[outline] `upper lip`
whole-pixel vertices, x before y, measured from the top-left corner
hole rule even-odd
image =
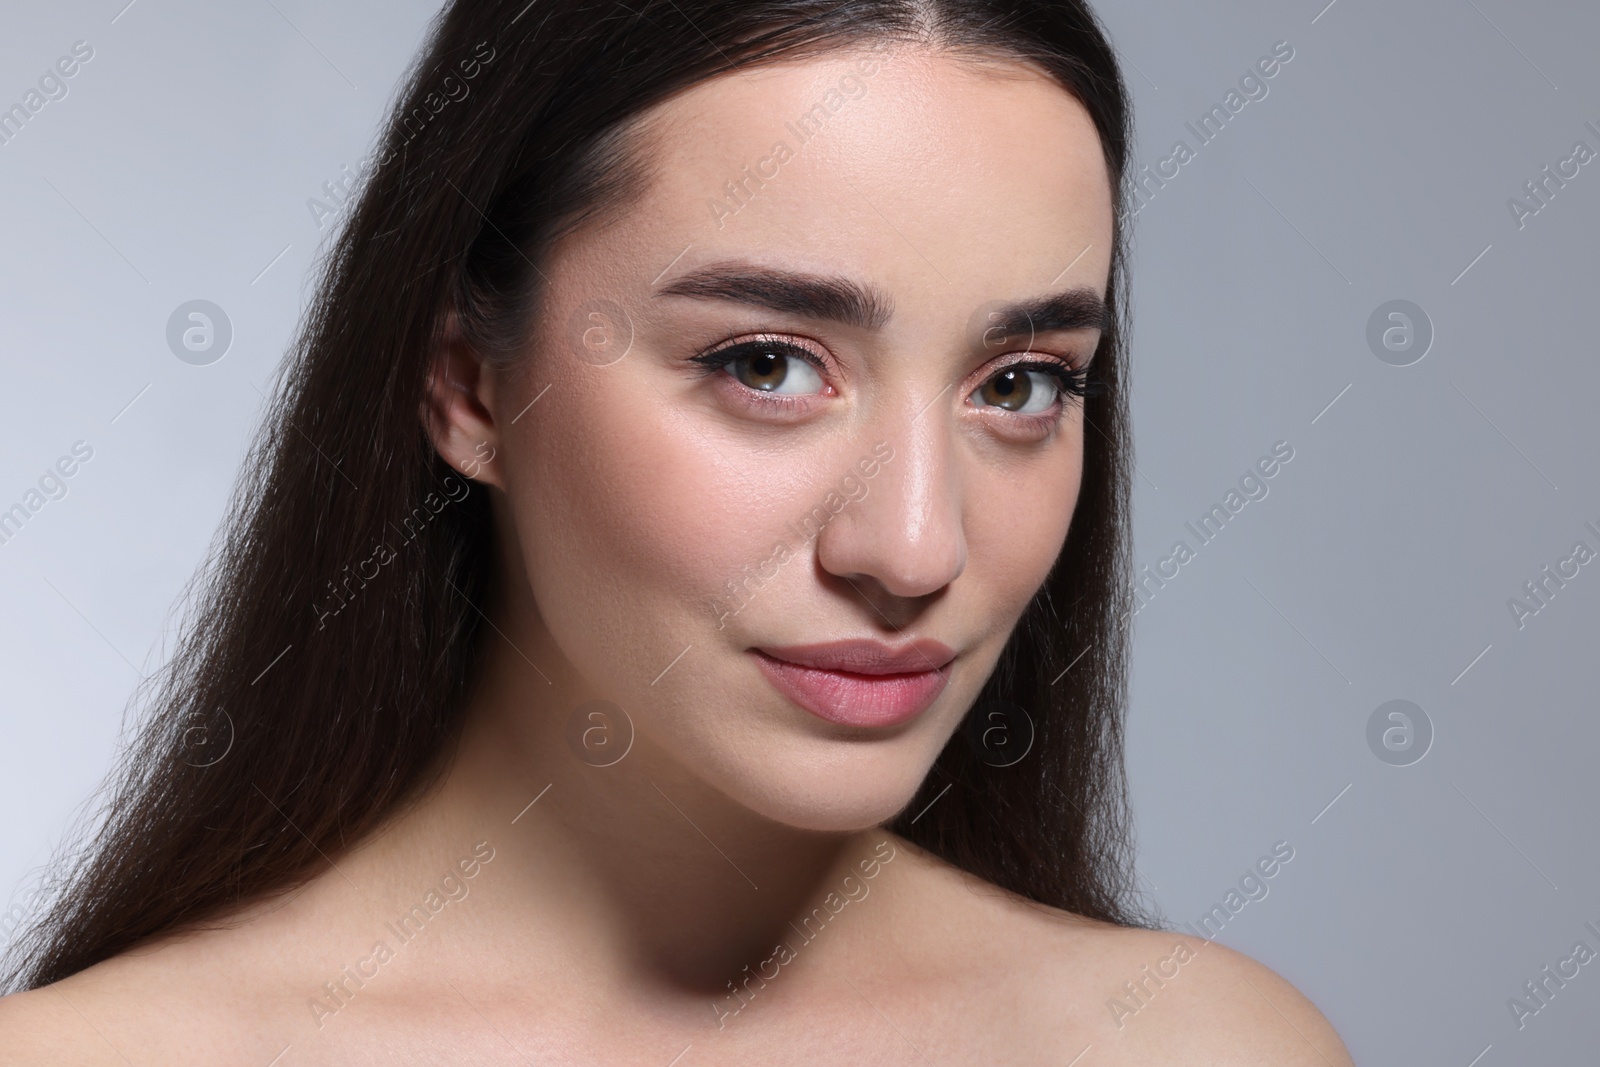
[[[893,645],[873,639],[854,639],[807,645],[759,647],[755,650],[774,659],[803,667],[868,675],[920,673],[944,669],[957,654],[944,643],[932,638],[920,638],[900,645]]]

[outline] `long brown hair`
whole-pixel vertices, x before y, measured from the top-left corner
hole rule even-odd
[[[1022,618],[978,702],[892,830],[960,867],[1034,901],[1112,922],[1136,924],[1121,743],[1125,680],[1129,460],[1124,365],[1126,161],[1132,129],[1124,84],[1103,29],[1080,0],[639,0],[631,5],[581,0],[454,0],[436,18],[429,43],[411,70],[323,267],[324,276],[192,599],[194,605],[175,655],[135,698],[149,710],[107,788],[88,842],[58,868],[45,913],[10,950],[4,987],[31,988],[61,979],[162,932],[218,920],[239,904],[298,884],[435,783],[453,748],[483,626],[492,538],[488,501],[433,451],[419,417],[431,361],[449,313],[484,358],[509,363],[538,311],[544,251],[587,220],[618,212],[649,180],[649,158],[630,150],[635,119],[671,94],[733,69],[883,42],[944,46],[1020,58],[1046,70],[1084,105],[1098,130],[1114,194],[1117,228],[1107,297],[1113,313],[1094,360],[1105,390],[1087,398],[1084,470],[1074,521],[1054,570]]]

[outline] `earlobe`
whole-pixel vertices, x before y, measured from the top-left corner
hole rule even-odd
[[[499,451],[499,430],[493,416],[495,373],[486,367],[463,338],[455,311],[447,314],[443,336],[433,356],[421,405],[421,418],[435,450],[454,469],[472,479],[503,488],[496,459]]]

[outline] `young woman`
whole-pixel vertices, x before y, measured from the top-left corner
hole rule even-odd
[[[190,627],[94,841],[16,955],[0,1017],[0,1062],[415,1063],[1349,1063],[1336,1034],[1289,983],[1225,947],[1160,931],[1131,902],[1121,763],[1128,490],[1122,205],[1130,116],[1112,50],[1083,4],[956,0],[611,3],[459,0],[444,12],[362,180]]]

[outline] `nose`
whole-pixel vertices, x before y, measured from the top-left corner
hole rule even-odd
[[[847,581],[875,602],[884,598],[912,599],[926,597],[943,589],[963,572],[967,552],[962,519],[962,486],[954,442],[948,428],[931,414],[917,414],[880,428],[871,439],[879,442],[874,457],[889,456],[879,463],[876,477],[864,480],[866,494],[845,508],[818,536],[816,553],[822,569]]]

